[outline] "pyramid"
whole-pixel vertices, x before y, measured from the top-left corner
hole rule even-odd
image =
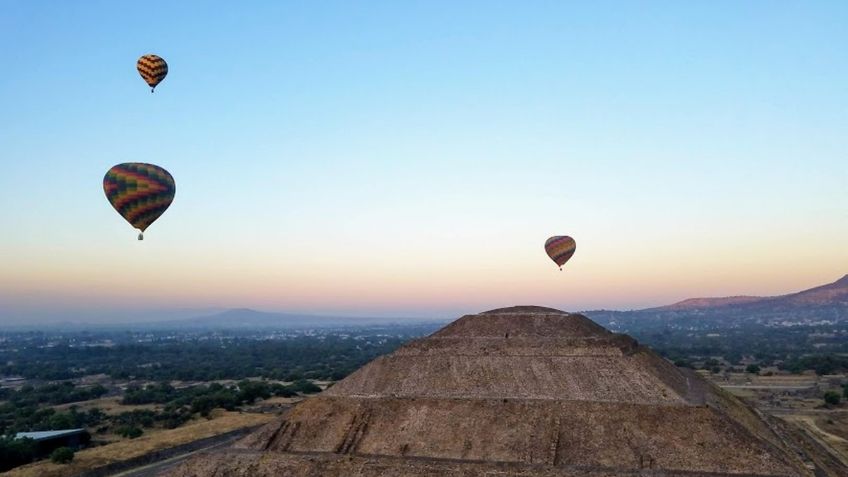
[[[279,419],[227,449],[199,455],[173,471],[174,476],[321,476],[382,477],[455,475],[464,477],[525,476],[585,476],[596,477],[642,475],[678,477],[756,476],[814,476],[773,422],[688,369],[679,369],[628,336],[610,332],[585,317],[548,308],[527,306],[500,309],[463,317],[426,338],[413,341],[391,354],[376,359],[320,394],[295,406]]]

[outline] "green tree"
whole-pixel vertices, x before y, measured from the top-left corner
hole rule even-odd
[[[4,472],[18,466],[33,462],[36,452],[36,446],[34,440],[27,438],[21,439],[17,439],[13,437],[4,437],[0,436],[0,472]]]
[[[841,400],[839,393],[835,391],[827,391],[824,395],[824,400],[826,404],[831,405],[838,405]]]
[[[271,395],[271,391],[267,383],[262,381],[253,381],[245,380],[238,383],[239,392],[237,397],[238,401],[251,404],[257,400],[255,399],[268,399]]]
[[[761,370],[759,365],[755,364],[751,364],[746,367],[746,372],[748,373],[755,374],[759,374]]]
[[[71,448],[65,447],[59,447],[53,451],[50,455],[50,460],[55,463],[60,464],[66,464],[71,462],[74,458],[74,452]]]
[[[321,392],[321,388],[316,385],[310,381],[303,379],[296,381],[289,386],[289,388],[297,392],[308,394],[312,394],[316,393]]]
[[[57,413],[50,417],[48,421],[50,428],[55,430],[68,429],[76,427],[76,422],[73,415],[70,413]]]

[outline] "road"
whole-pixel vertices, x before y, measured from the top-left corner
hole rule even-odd
[[[184,453],[167,459],[142,466],[113,475],[113,477],[153,477],[159,475],[165,471],[175,467],[189,458],[198,453],[229,446],[236,440],[244,436],[238,435],[226,440],[204,448]]]

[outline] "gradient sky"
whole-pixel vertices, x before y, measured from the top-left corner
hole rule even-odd
[[[449,316],[515,304],[547,305],[569,310],[644,307],[696,296],[784,293],[837,280],[848,271],[848,1],[746,1],[564,2],[433,1],[303,2],[150,2],[5,0],[0,11],[0,323],[153,318],[170,310],[234,307],[356,315]],[[152,162],[167,168],[177,180],[177,196],[170,210],[147,230],[143,243],[103,197],[102,176],[112,164],[134,161]],[[152,96],[134,68],[137,57],[154,52],[169,61],[170,74]],[[577,254],[561,273],[544,254],[543,240],[558,233],[577,239]]]

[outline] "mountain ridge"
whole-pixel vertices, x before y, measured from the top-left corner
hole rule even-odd
[[[664,329],[670,327],[693,329],[707,329],[734,328],[752,326],[782,327],[822,325],[848,321],[848,274],[836,281],[797,292],[774,296],[759,297],[745,296],[690,298],[670,305],[629,311],[596,310],[583,312],[601,324],[616,330],[627,330],[631,332]]]
[[[848,303],[848,273],[841,278],[831,283],[788,294],[772,296],[750,296],[744,295],[721,297],[704,297],[690,298],[668,305],[646,309],[640,311],[667,311],[700,309],[727,306],[760,304],[767,302],[787,301],[796,304],[806,304],[825,305],[837,303]]]

